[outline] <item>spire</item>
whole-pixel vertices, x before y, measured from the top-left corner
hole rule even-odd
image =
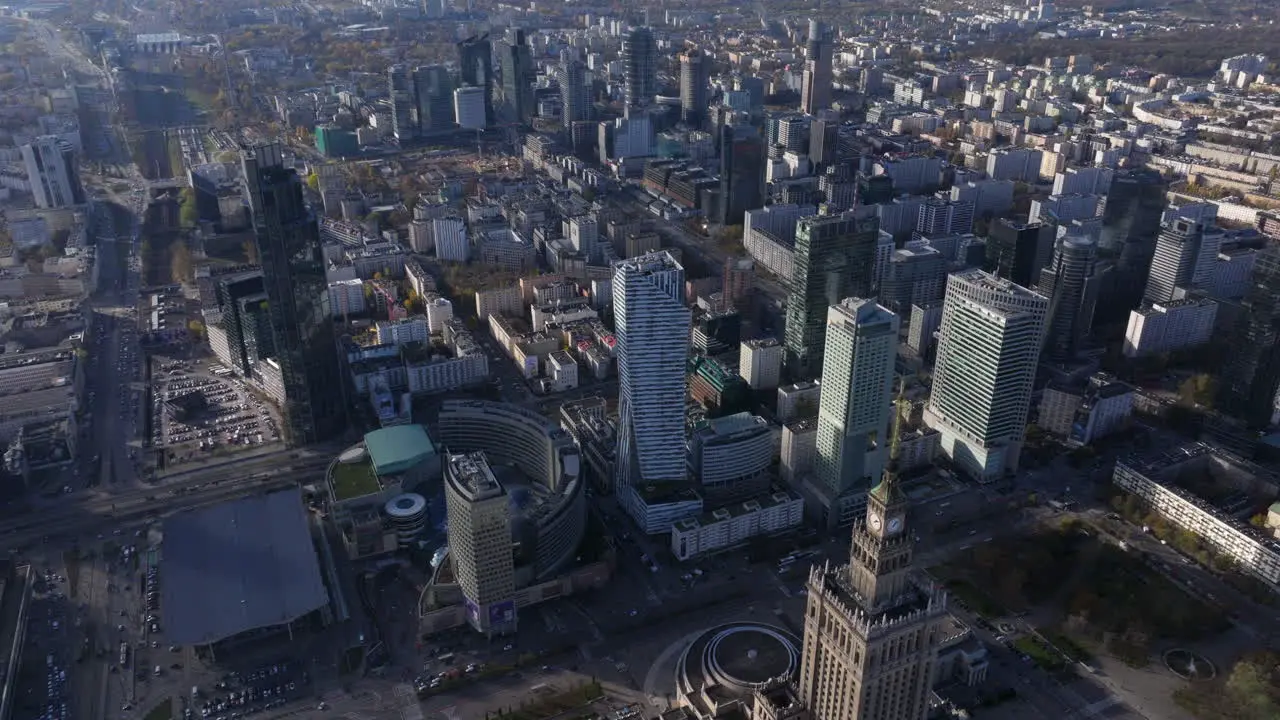
[[[890,454],[883,470],[881,481],[871,492],[887,505],[895,496],[895,483],[898,471],[898,463],[900,455],[900,440],[902,417],[905,403],[904,392],[904,384],[900,376],[897,381],[897,389],[893,403],[894,413],[890,433]]]

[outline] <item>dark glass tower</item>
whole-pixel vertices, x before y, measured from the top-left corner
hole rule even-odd
[[[304,445],[336,437],[345,427],[345,406],[329,310],[325,264],[316,220],[304,203],[301,181],[295,170],[283,166],[281,148],[277,143],[245,149],[242,162],[261,265],[273,346],[282,377],[289,441],[295,445]]]
[[[455,125],[455,114],[453,104],[453,83],[447,68],[443,64],[417,67],[412,75],[418,127],[421,134],[434,133],[451,130]]]
[[[1039,280],[1040,272],[1051,260],[1054,247],[1054,226],[1038,223],[1021,223],[1001,218],[991,226],[987,239],[985,270],[1023,287],[1031,287]]]
[[[819,215],[801,218],[797,226],[793,274],[785,324],[784,345],[787,366],[794,379],[810,379],[822,372],[828,308],[850,297],[872,298],[880,221],[875,216],[859,217],[854,211],[831,215],[824,206]]]
[[[1100,257],[1114,261],[1114,269],[1099,301],[1096,322],[1101,325],[1127,321],[1128,313],[1140,304],[1154,253],[1164,210],[1167,205],[1167,183],[1159,172],[1148,169],[1136,169],[1114,176],[1107,194],[1099,245]]]
[[[621,51],[625,72],[624,92],[626,109],[639,108],[651,105],[658,91],[657,82],[657,47],[652,30],[647,27],[635,27],[623,38]]]
[[[691,48],[680,54],[680,92],[682,121],[691,128],[702,129],[706,122],[707,109],[709,105],[709,78],[711,66],[711,58],[696,48]]]
[[[1043,356],[1051,360],[1061,361],[1070,360],[1079,352],[1091,328],[1097,297],[1099,278],[1097,271],[1097,250],[1095,242],[1090,238],[1067,236],[1058,241],[1051,265],[1042,270],[1036,290],[1049,299],[1048,326]]]
[[[495,122],[492,101],[494,74],[492,58],[492,47],[488,33],[470,37],[458,43],[458,49],[460,64],[460,82],[462,86],[480,87],[484,89],[484,97],[486,120],[486,125],[491,125]]]
[[[720,223],[727,226],[743,223],[745,212],[763,206],[765,149],[763,140],[754,128],[743,124],[724,127],[721,133],[720,204]]]
[[[1242,420],[1251,427],[1262,428],[1269,424],[1280,379],[1280,250],[1273,247],[1258,253],[1250,285],[1234,323],[1229,329],[1226,345],[1228,359],[1220,378],[1218,405],[1221,411]]]
[[[524,29],[510,29],[501,54],[502,86],[502,94],[504,111],[510,121],[528,124],[532,119],[535,107],[533,87],[536,73]]]

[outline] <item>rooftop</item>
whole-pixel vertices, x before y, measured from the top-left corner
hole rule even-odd
[[[335,501],[341,501],[366,496],[380,492],[382,488],[370,457],[366,455],[357,461],[351,462],[338,461],[333,464],[330,476]]]
[[[329,602],[299,489],[291,489],[232,501],[171,516],[165,521],[161,579],[167,640],[179,645],[206,645],[251,630],[288,623],[322,607]]]
[[[437,452],[423,425],[412,424],[379,429],[365,435],[364,440],[374,471],[379,475],[387,475],[402,472]]]

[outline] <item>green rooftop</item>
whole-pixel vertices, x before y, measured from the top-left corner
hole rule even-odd
[[[367,457],[357,462],[337,462],[333,465],[331,474],[332,486],[335,500],[342,501],[373,494],[381,491],[381,485],[374,470],[373,464]]]
[[[379,429],[365,435],[364,440],[374,471],[380,476],[387,476],[403,472],[437,453],[423,425],[412,424]]]

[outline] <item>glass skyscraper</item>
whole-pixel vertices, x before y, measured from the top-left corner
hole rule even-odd
[[[787,311],[784,338],[787,365],[793,379],[809,379],[821,372],[826,334],[828,308],[848,297],[872,297],[880,224],[875,216],[860,217],[853,211],[836,214],[822,214],[801,218],[797,225],[792,282]]]
[[[284,167],[280,145],[272,144],[246,149],[242,162],[262,272],[275,361],[279,364],[285,395],[286,427],[290,444],[303,445],[334,438],[345,428],[345,405],[330,315],[325,265],[317,221],[304,203],[301,181],[294,169]]]

